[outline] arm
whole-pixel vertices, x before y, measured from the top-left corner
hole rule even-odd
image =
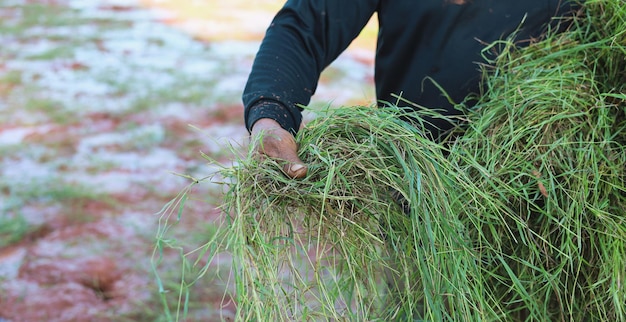
[[[378,7],[378,0],[289,0],[276,16],[269,28],[258,52],[243,94],[245,124],[249,132],[259,119],[268,118],[275,120],[281,127],[294,135],[297,131],[302,120],[301,111],[297,104],[307,105],[316,88],[321,73],[358,35]]]

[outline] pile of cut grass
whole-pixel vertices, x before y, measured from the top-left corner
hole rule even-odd
[[[308,177],[292,181],[279,172],[279,166],[269,159],[259,161],[250,157],[243,158],[237,166],[222,173],[235,182],[226,196],[225,212],[233,215],[229,230],[237,281],[237,299],[241,317],[245,320],[343,320],[396,319],[400,317],[423,315],[432,319],[479,320],[496,313],[485,305],[479,263],[459,217],[461,208],[505,216],[498,201],[482,203],[487,198],[468,176],[459,173],[446,157],[442,146],[424,138],[416,126],[401,120],[409,114],[399,109],[388,108],[355,107],[334,109],[327,118],[318,118],[307,126],[300,138],[302,160],[309,165]],[[403,211],[402,202],[408,203],[409,214]]]
[[[626,3],[622,0],[587,0],[570,29],[518,50],[510,40],[497,43],[502,53],[485,68],[485,88],[475,108],[467,112],[468,122],[462,137],[438,144],[423,138],[419,125],[401,121],[428,111],[410,112],[396,108],[349,107],[332,109],[312,122],[297,136],[302,160],[310,166],[307,178],[292,181],[282,174],[276,161],[254,159],[251,152],[237,160],[237,165],[220,171],[228,186],[223,208],[229,220],[220,237],[205,245],[203,252],[217,253],[225,250],[232,255],[238,316],[242,320],[405,320],[416,317],[437,321],[530,320],[626,320],[626,167]]]
[[[498,295],[497,299],[509,317],[521,320],[531,319],[605,321],[626,320],[626,193],[626,149],[624,116],[626,111],[626,1],[588,1],[582,14],[570,31],[520,50],[508,46],[485,77],[487,89],[475,109],[469,113],[469,127],[452,154],[465,173],[469,173],[488,195],[496,196],[514,210],[518,220],[501,223],[483,223],[471,238],[489,246],[484,250],[479,247],[481,261],[486,269],[489,293]]]

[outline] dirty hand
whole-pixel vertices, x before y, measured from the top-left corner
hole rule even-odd
[[[285,130],[274,120],[267,118],[262,118],[255,122],[251,131],[251,138],[256,150],[260,155],[269,157],[280,162],[285,162],[282,169],[285,174],[292,178],[303,178],[307,172],[307,167],[300,159],[297,154],[297,145],[292,134]]]

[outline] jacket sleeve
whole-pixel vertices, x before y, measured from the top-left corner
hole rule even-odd
[[[315,91],[322,70],[338,57],[361,31],[377,8],[379,0],[288,0],[282,9],[277,13],[267,31],[256,56],[242,97],[244,105],[244,117],[246,127],[249,131],[254,123],[261,118],[273,118],[285,129],[295,134],[302,120],[300,105],[307,105]]]

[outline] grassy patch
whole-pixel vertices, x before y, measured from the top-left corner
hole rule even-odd
[[[28,203],[37,202],[41,203],[58,202],[71,207],[79,207],[83,203],[91,200],[106,201],[107,197],[93,191],[93,189],[83,185],[65,182],[62,177],[56,177],[51,175],[43,179],[35,179],[17,184],[13,182],[0,181],[0,185],[1,189],[7,192],[6,199],[11,206],[7,209],[17,210],[23,205]],[[77,218],[85,214],[76,214]]]
[[[20,71],[16,71],[8,71],[5,75],[0,76],[0,97],[3,97],[10,93],[15,87],[22,85],[22,74]]]
[[[13,216],[9,217],[4,213],[0,215],[0,248],[10,245],[19,241],[26,235],[31,231],[30,226],[26,220],[21,216]]]
[[[208,98],[207,95],[207,90],[215,85],[215,81],[209,81],[192,78],[182,75],[177,75],[174,70],[171,74],[172,80],[172,85],[165,87],[151,90],[133,100],[130,112],[135,113],[152,109],[166,102],[183,102],[191,106],[203,106],[207,105],[209,99],[213,104],[217,104],[217,96]],[[129,91],[123,90],[122,93]]]
[[[123,230],[132,238],[123,241],[125,251],[116,255],[121,267],[131,260],[137,266],[127,274],[147,277],[143,247],[149,243],[133,243],[135,235],[147,234],[151,225],[152,204],[158,204],[170,196],[173,185],[153,182],[156,175],[145,173],[140,157],[153,153],[168,160],[156,160],[147,166],[162,163],[176,167],[182,163],[179,149],[201,150],[202,143],[164,130],[158,123],[176,124],[179,118],[160,115],[166,107],[168,113],[190,109],[209,109],[217,96],[225,97],[229,94],[211,94],[217,78],[228,69],[229,57],[213,53],[184,35],[155,23],[148,14],[133,7],[103,7],[97,4],[76,2],[81,8],[73,9],[54,1],[28,1],[13,5],[0,5],[3,73],[0,77],[1,114],[11,123],[0,149],[0,161],[6,168],[0,182],[0,247],[15,244],[26,247],[38,247],[38,223],[43,222],[47,229],[82,231],[85,222],[97,222],[119,214],[144,212],[147,217],[130,223],[138,225],[135,232]],[[122,321],[168,321],[157,308],[161,303],[160,293],[155,289],[155,298],[141,303],[108,303],[111,312],[89,312]],[[196,320],[212,319],[215,312],[205,310],[206,303],[217,302],[224,292],[220,285],[198,281],[199,271],[189,270],[184,273],[187,282],[203,288],[194,290],[189,301],[190,315]],[[98,255],[117,245],[120,237],[103,234],[67,240],[63,233],[55,241],[82,256],[92,251]],[[179,236],[178,241],[196,245],[204,243],[216,233],[213,224],[201,222]],[[165,266],[161,272],[167,289],[181,290],[179,265]],[[101,184],[105,185],[104,190],[123,189],[114,196],[103,194]],[[178,301],[177,291],[167,294],[169,304]],[[13,283],[30,283],[25,276],[18,276]],[[209,276],[222,276],[224,271],[210,269]],[[213,59],[218,60],[219,70],[212,72]],[[119,309],[128,313],[123,316],[113,316]],[[107,181],[109,174],[117,177],[118,182]],[[160,154],[163,148],[175,152]],[[199,76],[198,68],[208,71]],[[158,173],[175,169],[157,169]],[[128,220],[124,216],[113,220]],[[83,303],[73,303],[77,308]]]

